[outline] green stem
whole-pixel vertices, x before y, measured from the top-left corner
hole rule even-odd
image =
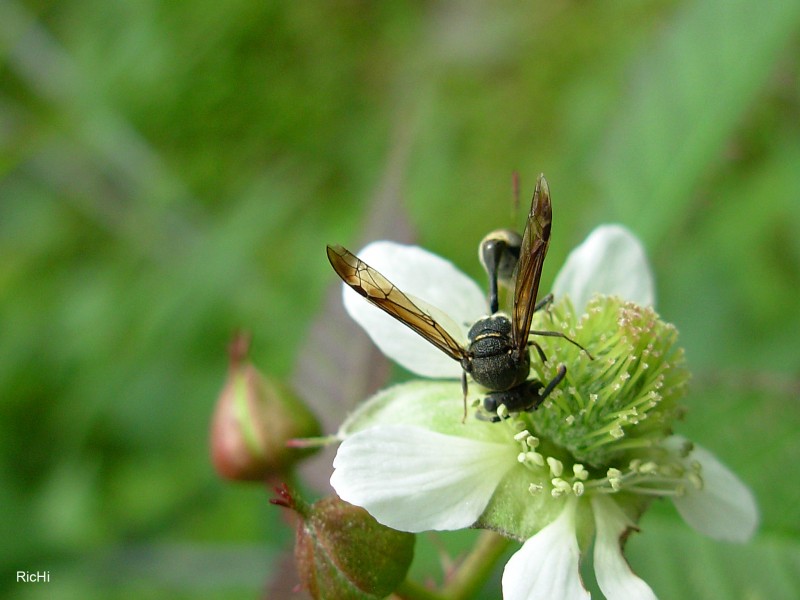
[[[410,580],[405,580],[394,592],[392,597],[404,600],[446,600],[446,597],[419,584]]]
[[[408,580],[404,581],[394,593],[394,597],[404,600],[465,600],[475,595],[483,585],[494,567],[497,561],[504,553],[510,542],[505,538],[491,531],[483,531],[473,549],[458,567],[455,573],[440,591],[433,591],[415,582]]]
[[[494,532],[486,530],[482,532],[475,547],[460,565],[454,575],[443,588],[442,595],[450,600],[464,600],[471,597],[478,592],[494,568],[497,561],[504,553],[510,543],[508,539]]]

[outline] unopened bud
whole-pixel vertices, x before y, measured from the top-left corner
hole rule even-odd
[[[219,475],[230,480],[261,481],[270,475],[283,473],[298,460],[308,455],[312,450],[286,447],[287,441],[294,438],[316,436],[321,432],[316,418],[295,394],[283,384],[262,374],[247,359],[249,340],[245,335],[238,335],[230,346],[230,364],[227,380],[218,400],[212,422],[211,435],[211,453],[213,463]]]
[[[296,510],[299,516],[295,554],[298,572],[303,585],[315,599],[334,600],[376,600],[388,596],[404,581],[412,560],[415,538],[413,534],[397,531],[380,524],[364,509],[350,504],[335,496],[325,498],[310,506],[306,505],[285,487],[278,490],[279,498],[271,502]]]

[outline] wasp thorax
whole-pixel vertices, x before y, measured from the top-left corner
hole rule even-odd
[[[473,325],[468,334],[471,363],[470,373],[476,382],[491,390],[499,391],[509,389],[525,381],[528,377],[530,368],[528,352],[524,352],[520,358],[512,342],[511,335],[511,322],[505,315],[497,314],[480,320]]]

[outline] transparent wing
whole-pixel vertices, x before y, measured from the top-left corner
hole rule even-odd
[[[549,188],[544,176],[539,175],[523,237],[517,271],[514,297],[512,335],[512,342],[520,358],[528,350],[527,344],[530,327],[538,292],[544,259],[549,245],[552,215]]]
[[[328,258],[334,269],[344,282],[368,301],[407,326],[455,360],[461,361],[466,355],[464,348],[438,323],[428,314],[420,308],[404,293],[377,271],[340,245],[328,245],[327,250]]]

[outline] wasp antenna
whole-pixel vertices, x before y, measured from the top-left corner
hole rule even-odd
[[[512,173],[512,188],[513,200],[512,219],[516,220],[519,211],[521,191],[520,176],[518,171],[514,170]]]

